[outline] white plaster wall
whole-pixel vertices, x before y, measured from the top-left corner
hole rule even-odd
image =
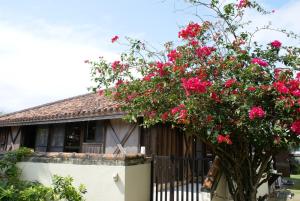
[[[81,183],[85,185],[87,189],[87,193],[85,195],[87,201],[121,201],[125,200],[125,166],[92,165],[78,165],[72,164],[50,163],[24,162],[19,162],[18,166],[22,171],[21,178],[25,180],[38,181],[46,185],[50,185],[52,182],[52,175],[68,176],[68,175],[74,178],[75,185],[79,185]],[[117,173],[119,175],[119,179],[116,183],[113,179],[113,175]]]
[[[84,184],[87,189],[87,193],[85,197],[87,201],[149,201],[150,197],[150,163],[130,166],[120,166],[98,165],[79,165],[73,164],[51,163],[25,162],[21,162],[16,165],[22,170],[21,178],[25,180],[34,181],[38,181],[43,184],[47,185],[51,185],[53,175],[70,176],[74,178],[74,185]],[[118,174],[118,180],[116,183],[113,179],[114,174]]]
[[[125,175],[125,185],[126,183],[125,190],[125,200],[128,201],[149,201],[150,197],[150,185],[151,171],[151,167],[150,163],[146,164],[130,166],[126,166],[125,169],[126,174]]]

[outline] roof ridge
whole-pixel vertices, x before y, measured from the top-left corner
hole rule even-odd
[[[0,115],[0,118],[16,114],[17,113],[25,112],[30,110],[35,109],[41,108],[47,106],[48,106],[62,102],[78,98],[94,94],[96,94],[95,92],[92,92],[84,94],[71,97],[55,101],[51,102],[50,102],[36,106],[13,112],[2,115]]]

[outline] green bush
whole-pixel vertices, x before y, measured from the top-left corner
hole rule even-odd
[[[22,157],[28,156],[33,153],[31,149],[25,148],[20,148],[20,149],[6,153],[0,158],[0,200],[3,201],[83,201],[84,199],[83,195],[87,192],[85,188],[82,184],[77,188],[73,186],[73,178],[69,177],[63,177],[55,175],[54,174],[52,186],[45,186],[37,182],[24,181],[20,180],[20,171],[16,165],[16,163],[22,159]]]

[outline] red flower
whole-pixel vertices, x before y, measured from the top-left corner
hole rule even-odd
[[[212,51],[215,51],[216,49],[211,47],[203,46],[205,47],[201,47],[197,49],[196,48],[196,53],[199,58],[207,57],[211,55]]]
[[[179,38],[188,39],[196,37],[201,31],[201,26],[199,24],[195,23],[190,23],[187,27],[179,32],[178,35]]]
[[[274,48],[279,49],[281,47],[282,43],[280,41],[276,40],[272,42],[271,41],[271,46]]]
[[[152,78],[153,77],[156,75],[153,73],[151,73],[149,74],[142,79],[145,81],[150,81]]]
[[[122,84],[124,84],[123,80],[119,80],[117,81],[115,86],[117,87]]]
[[[167,72],[165,68],[170,65],[172,64],[168,63],[164,63],[166,64],[159,62],[156,63],[157,71],[158,75],[161,77],[165,76],[168,72]]]
[[[182,82],[183,87],[185,90],[188,97],[190,94],[190,92],[201,93],[205,93],[207,89],[208,86],[211,86],[211,83],[208,81],[202,81],[198,78],[197,77],[193,77],[188,79],[182,78],[181,82]]]
[[[119,38],[119,36],[115,35],[117,36],[114,36],[111,40],[112,43],[116,42]]]
[[[236,84],[236,79],[231,79],[227,80],[224,84],[224,85],[226,88],[230,88],[235,82]]]
[[[163,121],[164,123],[169,117],[169,112],[166,112],[162,114],[161,117],[161,118]]]
[[[250,111],[249,112],[249,118],[252,120],[256,118],[263,118],[265,115],[265,111],[259,106],[257,107],[252,107]]]
[[[232,143],[232,142],[229,135],[226,135],[224,136],[220,134],[217,136],[217,141],[219,144],[224,143],[231,145]]]
[[[280,93],[285,94],[289,93],[289,89],[286,87],[284,83],[280,82],[275,82],[274,84],[273,82],[273,87]]]
[[[263,59],[257,58],[253,58],[251,61],[252,64],[257,64],[263,67],[265,67],[269,65],[267,62],[262,60]]]
[[[181,109],[185,109],[185,105],[184,104],[180,104],[180,105],[171,109],[171,114],[174,115],[178,113]]]
[[[219,103],[220,101],[221,103],[220,97],[216,94],[218,93],[212,92],[211,94],[211,98],[215,101]]]
[[[193,40],[189,42],[190,45],[195,47],[199,45],[199,42],[195,40]]]
[[[256,90],[256,87],[252,86],[251,86],[247,88],[247,92],[248,91],[252,92]]]
[[[188,112],[185,107],[185,105],[181,104],[180,105],[171,109],[171,114],[175,116],[177,120],[177,123],[184,123],[182,124],[188,123],[187,116],[188,118]]]
[[[177,61],[175,60],[181,57],[181,54],[178,52],[176,51],[178,50],[172,50],[172,52],[171,50],[167,56],[169,60],[170,61],[172,62]]]
[[[281,140],[280,136],[275,136],[274,139],[274,144],[280,144]]]
[[[300,120],[297,120],[293,122],[291,126],[291,130],[294,132],[298,135],[300,135]]]
[[[113,71],[117,71],[118,70],[122,71],[123,70],[123,66],[120,61],[114,61],[111,66],[112,66]]]
[[[213,120],[213,116],[212,115],[208,115],[206,118],[207,123],[209,123]]]
[[[147,113],[147,114],[150,119],[153,119],[156,115],[156,111],[154,110]]]

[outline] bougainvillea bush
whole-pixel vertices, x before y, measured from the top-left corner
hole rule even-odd
[[[208,8],[217,18],[210,23],[199,16],[199,22],[191,22],[179,31],[178,36],[181,41],[179,45],[175,46],[171,43],[166,43],[164,51],[157,52],[147,47],[146,43],[126,37],[130,47],[128,51],[122,54],[120,60],[108,64],[102,57],[97,61],[86,61],[92,65],[92,75],[99,93],[103,93],[120,102],[120,106],[127,114],[126,118],[131,121],[135,121],[139,116],[143,116],[143,126],[150,126],[159,123],[170,123],[174,126],[183,129],[187,134],[196,135],[213,150],[216,155],[220,157],[223,172],[226,176],[233,199],[237,201],[255,201],[258,187],[269,179],[272,156],[282,149],[300,142],[300,68],[299,48],[285,45],[278,37],[262,44],[255,42],[255,34],[261,30],[270,30],[282,32],[284,37],[291,37],[297,40],[297,35],[283,30],[274,29],[268,25],[251,31],[246,28],[249,23],[243,19],[247,10],[253,9],[263,15],[273,14],[265,10],[255,2],[248,0],[242,0],[235,3],[223,4],[216,0],[206,1],[194,0],[189,3]],[[113,43],[121,43],[116,35],[112,40]]]

